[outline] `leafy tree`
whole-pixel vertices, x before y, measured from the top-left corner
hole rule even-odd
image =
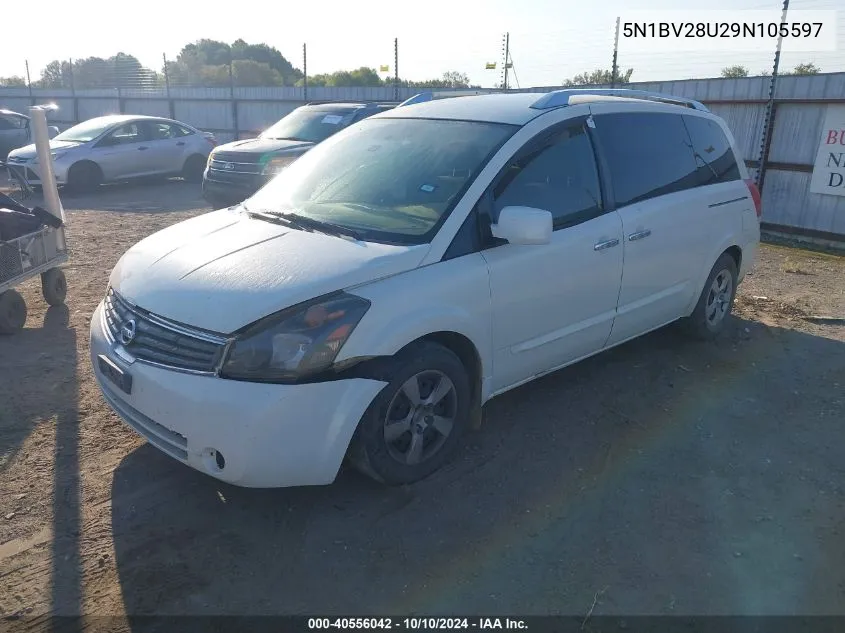
[[[792,72],[787,74],[798,75],[815,75],[820,73],[821,69],[814,63],[811,62],[807,63],[801,63],[795,66]]]
[[[159,78],[155,72],[145,67],[133,56],[121,52],[108,58],[91,57],[74,61],[72,67],[70,62],[57,60],[52,61],[42,70],[40,79],[35,84],[40,87],[51,88],[69,88],[73,86],[78,89],[115,87],[126,88],[137,88],[157,85]]]
[[[25,78],[21,76],[14,75],[7,77],[0,77],[0,86],[9,87],[26,87],[26,82]]]
[[[242,86],[255,86],[266,85],[270,86],[293,85],[302,77],[302,72],[294,67],[278,50],[265,44],[250,44],[241,39],[236,40],[232,45],[212,39],[202,39],[183,47],[175,61],[167,62],[166,70],[171,83],[193,85],[230,85],[228,66],[231,62],[235,84]]]
[[[344,70],[331,73],[314,75],[308,77],[308,86],[372,86],[391,85],[391,81],[383,82],[374,68],[361,67],[350,71]],[[296,85],[302,85],[304,81],[300,80]]]
[[[747,77],[749,74],[748,68],[740,65],[734,65],[726,67],[721,70],[721,77],[726,78],[738,78]]]
[[[579,74],[570,79],[567,79],[562,82],[563,87],[582,86],[608,85],[613,83],[612,70],[595,69],[595,71]],[[624,84],[630,82],[634,69],[630,68],[624,71],[617,70],[616,84]]]

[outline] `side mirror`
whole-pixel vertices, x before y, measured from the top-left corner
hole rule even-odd
[[[529,207],[517,206],[509,206],[502,209],[499,215],[498,223],[491,225],[491,231],[494,237],[507,240],[510,244],[533,245],[548,244],[551,240],[553,229],[553,221],[552,214],[548,211]]]
[[[59,133],[59,128],[55,126],[49,126],[48,129],[48,135],[50,139],[51,139],[58,135]]]

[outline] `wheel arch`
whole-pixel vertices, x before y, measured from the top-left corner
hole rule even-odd
[[[694,310],[706,282],[714,265],[723,255],[728,254],[734,261],[736,265],[738,274],[742,263],[743,252],[741,247],[735,243],[735,240],[726,240],[714,251],[710,258],[708,266],[703,271],[695,286],[695,292],[683,316],[689,316]]]

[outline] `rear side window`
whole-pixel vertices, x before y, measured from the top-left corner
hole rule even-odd
[[[693,146],[694,156],[698,166],[698,185],[707,185],[732,181],[740,179],[740,172],[731,147],[728,140],[720,126],[714,121],[702,117],[690,116],[682,116],[687,127]]]
[[[659,196],[688,189],[698,185],[698,169],[687,130],[681,115],[647,112],[595,115],[596,131],[608,164],[616,203],[620,207]]]
[[[552,213],[555,228],[561,228],[582,222],[599,214],[601,207],[601,196],[595,159],[590,141],[582,125],[564,128],[542,142],[532,145],[507,167],[493,191],[495,218],[505,206],[527,206],[545,210]]]

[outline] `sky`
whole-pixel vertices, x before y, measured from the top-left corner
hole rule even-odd
[[[184,3],[163,0],[125,1],[118,6],[111,0],[78,0],[68,12],[66,0],[41,0],[38,13],[62,19],[24,20],[21,28],[5,29],[0,76],[25,75],[25,61],[29,62],[32,79],[38,79],[40,69],[51,60],[96,56],[107,57],[121,51],[136,56],[144,65],[160,71],[163,53],[173,60],[184,44],[204,37],[230,42],[240,38],[252,43],[264,42],[279,49],[296,67],[302,67],[302,44],[307,42],[309,74],[387,64],[393,74],[393,39],[399,39],[399,76],[421,80],[441,76],[444,71],[454,70],[466,73],[474,83],[488,88],[501,80],[503,37],[508,32],[513,70],[508,82],[513,86],[553,86],[578,73],[611,66],[616,15],[636,19],[670,11],[677,17],[678,0],[605,0],[600,3],[581,0],[488,0],[479,4],[456,0],[426,0],[422,2],[371,0],[361,3],[331,0],[243,3],[250,10],[240,13],[238,4],[219,0]],[[772,69],[773,50],[718,52],[706,48],[681,52],[668,45],[659,50],[640,51],[622,40],[618,58],[619,69],[634,68],[633,81],[643,81],[718,76],[723,66],[743,64],[755,74]],[[845,71],[845,4],[836,17],[835,37],[836,51],[785,52],[781,66],[813,61],[825,72]],[[782,2],[767,0],[710,0],[706,6],[741,21],[744,9],[770,9],[778,16]],[[790,11],[836,9],[842,0],[791,0]],[[485,70],[485,62],[497,62],[497,70]]]

